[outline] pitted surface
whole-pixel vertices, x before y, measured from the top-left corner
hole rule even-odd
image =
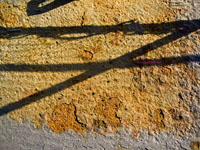
[[[91,149],[187,149],[198,148],[200,108],[199,103],[200,84],[199,63],[199,28],[200,24],[199,17],[199,8],[197,4],[188,3],[183,7],[171,8],[166,1],[150,0],[137,0],[101,1],[85,0],[73,1],[68,3],[63,1],[63,5],[52,5],[50,9],[44,6],[53,1],[46,1],[39,6],[46,9],[35,8],[36,2],[27,4],[28,0],[24,1],[1,0],[0,11],[0,81],[0,98],[1,129],[2,133],[0,137],[3,149],[53,149]],[[18,123],[7,120],[7,116]],[[37,128],[41,128],[41,130],[34,129],[31,125]],[[25,121],[29,123],[17,124]],[[51,131],[61,133],[56,134]]]

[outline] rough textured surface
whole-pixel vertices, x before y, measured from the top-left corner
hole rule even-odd
[[[120,0],[116,1],[90,0],[80,0],[71,2],[48,11],[49,7],[44,10],[34,9],[35,3],[25,3],[29,1],[0,1],[0,69],[0,96],[0,112],[1,116],[8,114],[9,118],[21,122],[28,120],[38,128],[42,128],[47,125],[52,130],[58,133],[66,131],[63,135],[68,135],[68,130],[79,132],[85,136],[91,132],[102,134],[88,138],[88,142],[97,140],[101,137],[105,146],[98,148],[114,149],[121,148],[156,149],[158,145],[163,149],[190,149],[191,145],[197,149],[198,145],[200,115],[199,98],[200,88],[199,64],[195,55],[199,55],[199,15],[199,7],[188,3],[185,7],[171,8],[165,0]],[[1,138],[5,140],[12,136],[14,128],[12,129],[13,124],[1,117],[3,134]],[[124,147],[118,147],[115,142],[123,137],[117,137],[119,130],[123,130],[130,129],[129,134],[133,137],[139,137],[140,143],[125,135]],[[48,132],[44,136],[42,130],[32,137],[37,139],[35,143],[50,136]],[[108,141],[115,144],[105,144],[108,136],[103,136],[116,132],[113,140]],[[10,136],[3,137],[6,123],[10,125]],[[53,1],[46,1],[39,6],[44,7]],[[24,125],[17,125],[25,135]],[[21,136],[19,141],[13,142],[13,146],[22,141]],[[43,145],[39,149],[49,149],[48,146]],[[165,144],[172,137],[172,144]],[[58,143],[53,146],[63,148]],[[74,144],[71,148],[78,149]],[[27,134],[32,134],[32,131],[27,131]],[[153,142],[157,137],[159,141]],[[85,149],[83,145],[78,148]],[[59,138],[65,140],[64,136]],[[191,138],[195,139],[193,144]],[[98,149],[93,147],[90,149]]]
[[[65,104],[63,104],[56,106],[56,107],[51,114],[47,114],[47,116],[45,116],[46,121],[47,121],[49,126],[54,132],[58,133],[66,131],[68,129],[72,129],[77,132],[81,132],[84,128],[84,124],[83,126],[79,121],[78,123],[76,112],[76,107],[74,105],[70,104],[69,105]]]

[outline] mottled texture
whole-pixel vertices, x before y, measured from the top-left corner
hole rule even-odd
[[[98,0],[81,0],[71,2],[46,12],[34,15],[27,16],[27,3],[21,1],[19,6],[8,3],[0,3],[0,60],[1,70],[0,74],[1,114],[7,114],[11,118],[19,122],[26,120],[32,121],[35,127],[42,128],[44,124],[49,126],[52,130],[58,133],[69,130],[80,132],[84,130],[102,133],[129,128],[135,137],[139,136],[140,132],[145,130],[150,133],[167,132],[183,137],[188,134],[196,134],[200,117],[199,98],[200,88],[199,63],[192,62],[189,56],[199,55],[199,20],[187,21],[187,12],[182,8],[175,10],[170,8],[164,0],[112,0],[108,1]],[[197,15],[190,19],[199,19]],[[32,9],[31,14],[36,10]]]
[[[71,104],[70,105],[64,104],[63,104],[56,106],[56,107],[51,114],[47,114],[47,116],[44,116],[46,120],[47,121],[49,126],[54,132],[58,133],[66,131],[68,129],[72,129],[77,132],[82,132],[84,129],[84,125],[83,125],[77,121],[76,114],[76,108],[75,106]]]

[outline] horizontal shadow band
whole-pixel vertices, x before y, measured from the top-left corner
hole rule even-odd
[[[179,21],[164,23],[155,24],[157,23],[147,24],[142,24],[138,23],[133,20],[131,20],[120,24],[114,25],[97,26],[91,25],[80,26],[60,27],[43,27],[25,28],[21,27],[11,28],[1,27],[0,25],[0,38],[6,39],[13,38],[20,38],[31,35],[36,35],[39,37],[46,37],[63,40],[77,40],[90,37],[97,35],[103,35],[114,32],[122,32],[126,35],[136,35],[153,34],[157,35],[161,34],[174,33],[180,34],[181,32],[185,33],[189,32],[194,29],[198,29],[200,26],[200,20]],[[65,35],[71,35],[66,37]],[[73,34],[77,34],[76,36]]]
[[[119,63],[114,61],[116,60],[112,60],[103,62],[98,62],[82,64],[76,63],[78,64],[51,64],[41,65],[35,64],[37,65],[26,64],[22,64],[18,65],[14,64],[1,64],[0,67],[0,71],[19,72],[61,72],[87,70],[97,70],[117,68],[123,69],[124,68],[137,67],[141,67],[141,66],[145,67],[150,66],[162,66],[179,64],[183,63],[184,64],[191,62],[200,62],[200,56],[196,55],[187,55],[189,56],[171,57],[164,58],[158,59],[154,59],[136,60],[131,62],[125,63],[127,62],[119,62],[122,64],[118,65],[116,64]]]

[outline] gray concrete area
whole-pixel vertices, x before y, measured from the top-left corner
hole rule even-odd
[[[72,131],[68,131],[64,133],[60,134],[56,134],[51,131],[46,127],[40,130],[34,128],[31,124],[27,122],[23,124],[16,123],[12,121],[10,121],[5,117],[0,117],[0,127],[1,125],[0,131],[1,133],[0,138],[1,150],[119,150],[178,150],[190,150],[192,146],[192,143],[194,139],[192,136],[186,136],[183,138],[179,138],[169,133],[161,133],[157,135],[150,135],[144,132],[140,135],[142,136],[138,139],[131,138],[131,133],[128,131],[120,131],[115,134],[108,134],[107,136],[97,135],[92,133],[88,133],[85,137]]]

